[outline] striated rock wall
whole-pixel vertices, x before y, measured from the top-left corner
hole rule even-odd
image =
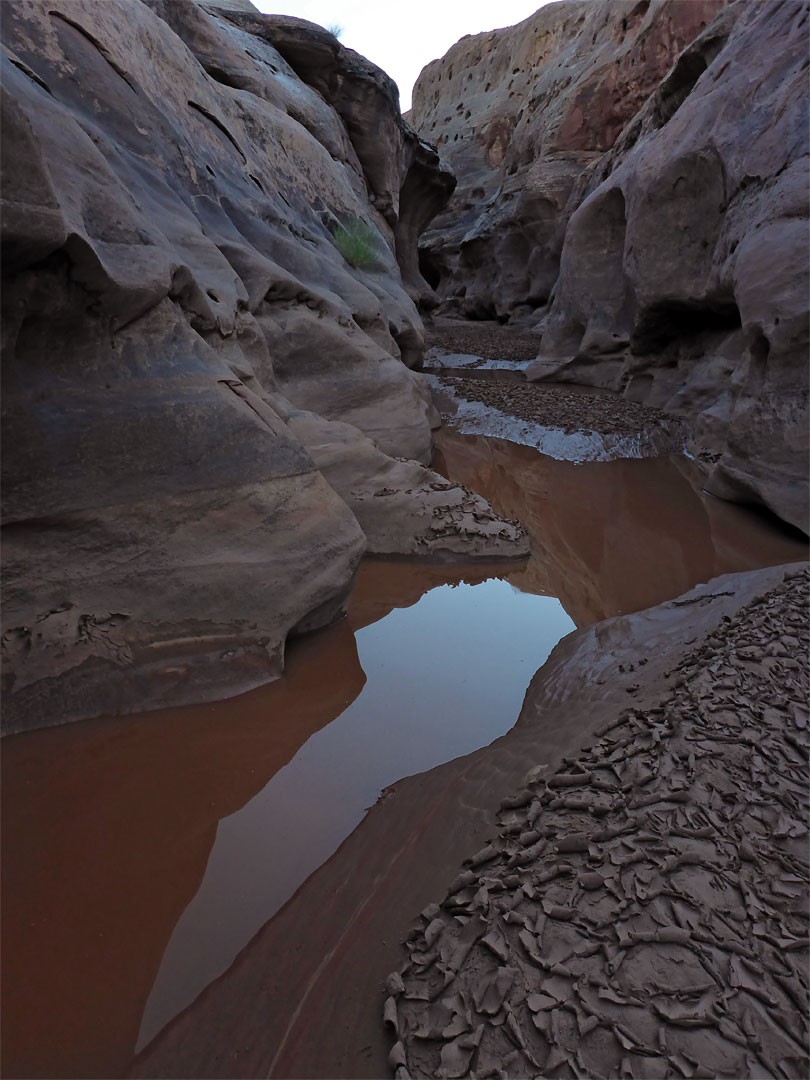
[[[600,385],[692,418],[693,450],[709,467],[708,490],[725,497],[763,504],[793,525],[808,531],[808,170],[809,152],[806,77],[809,25],[807,4],[788,1],[781,4],[734,4],[728,14],[694,41],[592,180],[590,193],[572,216],[566,234],[559,281],[541,345],[542,355],[526,373]]]
[[[593,3],[589,0],[564,0],[544,6],[517,26],[463,38],[443,58],[428,65],[417,80],[409,120],[422,135],[435,143],[458,177],[458,187],[446,210],[433,221],[421,242],[423,266],[445,306],[471,318],[532,318],[547,303],[558,274],[565,223],[576,202],[576,192],[582,173],[602,157],[657,86],[683,48],[714,18],[728,0],[648,0]]]
[[[91,715],[232,693],[280,673],[287,633],[315,628],[339,615],[362,550],[439,556],[519,554],[527,548],[518,528],[494,518],[482,499],[429,487],[444,482],[418,464],[430,461],[432,409],[420,378],[407,369],[420,364],[424,334],[417,310],[416,233],[452,189],[452,176],[402,122],[391,81],[320,28],[296,20],[259,16],[246,4],[207,7],[185,0],[19,0],[3,6],[3,603],[4,723],[9,731]],[[372,252],[360,266],[346,260],[334,235],[340,222],[350,228],[364,222]],[[396,497],[397,511],[387,517],[367,512],[362,529],[354,510],[379,493]],[[328,451],[339,445],[340,469]]]
[[[411,119],[424,134],[434,138],[461,178],[456,195],[424,237],[423,267],[448,312],[521,321],[542,330],[541,353],[526,374],[605,387],[692,419],[692,450],[707,467],[707,489],[720,496],[764,505],[791,524],[808,531],[807,459],[808,233],[807,5],[802,0],[762,3],[655,2],[590,4],[571,0],[543,8],[519,26],[463,40],[419,77]]]

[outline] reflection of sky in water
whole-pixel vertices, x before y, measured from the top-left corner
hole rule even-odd
[[[147,1005],[141,1027],[138,1050],[230,964],[236,955],[314,870],[332,854],[388,784],[485,746],[511,728],[517,719],[528,683],[559,639],[575,627],[557,599],[523,593],[498,578],[477,585],[444,585],[430,591],[410,608],[396,609],[378,622],[355,633],[359,658],[368,680],[359,696],[337,719],[310,737],[292,760],[243,809],[220,821],[201,887],[177,923]]]

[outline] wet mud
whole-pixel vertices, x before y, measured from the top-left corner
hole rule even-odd
[[[201,889],[224,821],[255,800],[315,736],[362,699],[367,677],[358,655],[357,634],[442,587],[508,582],[521,597],[555,597],[577,627],[655,603],[717,573],[802,558],[803,546],[735,507],[708,501],[674,465],[649,461],[580,466],[543,460],[534,450],[442,432],[439,441],[446,471],[528,526],[535,546],[531,560],[518,566],[454,567],[368,561],[361,568],[347,621],[290,645],[284,678],[231,701],[79,724],[6,738],[3,763],[3,1069],[8,1076],[377,1076],[385,1069],[385,1036],[375,1036],[378,986],[397,961],[399,932],[423,905],[446,890],[449,873],[480,839],[500,797],[526,770],[523,750],[478,751],[399,782],[368,797],[369,813],[343,827],[316,816],[332,775],[362,774],[362,748],[346,761],[327,761],[320,782],[273,820],[271,846],[249,859],[272,863],[268,881],[276,899],[252,916],[262,928],[244,945],[236,915],[253,879],[240,876],[239,862],[225,863],[223,894],[212,915],[220,947],[240,954],[176,1019],[164,1026],[159,1008],[149,1028],[150,1004],[174,931]],[[488,671],[486,649],[443,664],[450,687],[472,664]],[[406,674],[398,696],[408,702],[409,686],[425,678],[398,645],[390,657]],[[517,702],[488,739],[508,730],[518,716],[521,696],[542,656],[527,665]],[[421,630],[442,665],[443,635]],[[199,938],[190,936],[189,969],[199,964]],[[271,854],[281,835],[286,861]]]
[[[407,941],[408,963],[389,977],[383,1014],[393,1042],[388,1062],[396,1077],[582,1075],[593,1077],[804,1077],[810,1068],[807,921],[810,908],[808,741],[808,570],[796,570],[777,588],[750,603],[675,666],[672,690],[653,706],[630,708],[600,728],[584,750],[502,802],[497,832],[469,859],[440,904],[429,904]]]
[[[511,372],[493,372],[489,378],[466,371],[437,375],[438,384],[454,398],[483,404],[517,419],[542,426],[555,427],[567,432],[597,432],[603,435],[632,435],[658,427],[670,431],[678,427],[678,420],[661,410],[637,403],[616,394],[596,391],[580,387],[558,386],[528,383],[522,378],[516,379]]]

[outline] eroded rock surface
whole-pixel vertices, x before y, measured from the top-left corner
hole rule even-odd
[[[425,289],[416,269],[416,235],[453,186],[452,175],[402,121],[391,80],[319,27],[293,19],[260,16],[246,4],[211,5],[162,0],[19,0],[3,9],[3,358],[4,724],[11,730],[88,715],[232,693],[279,673],[287,633],[321,626],[339,614],[367,539],[342,495],[356,506],[384,485],[396,491],[401,510],[388,528],[386,551],[420,553],[428,529],[417,489],[444,482],[419,465],[429,463],[435,413],[421,379],[408,369],[421,363],[424,332],[413,300]],[[518,529],[475,521],[484,504],[459,498],[452,523],[460,534],[444,553],[465,547],[464,529],[472,533],[469,555],[520,554],[526,547]],[[364,222],[371,250],[359,266],[344,257],[335,231]],[[329,445],[347,451],[338,491],[317,467]]]
[[[599,168],[609,175],[580,206],[568,224],[556,297],[546,324],[539,359],[527,369],[529,376],[560,378],[619,389],[629,397],[693,417],[694,448],[711,470],[707,488],[721,496],[762,503],[804,532],[808,530],[808,277],[807,244],[808,136],[806,90],[808,11],[806,4],[735,4],[736,23],[724,15],[688,48],[616,150]],[[687,94],[689,73],[698,80]]]
[[[463,38],[442,58],[426,66],[416,83],[410,121],[423,136],[435,143],[458,177],[459,184],[447,208],[433,222],[421,241],[423,268],[446,308],[474,318],[527,316],[533,322],[550,297],[557,276],[566,220],[582,197],[581,176],[606,152],[658,85],[680,52],[722,9],[727,0],[677,0],[592,3],[586,0],[548,4],[516,26]]]
[[[775,3],[643,2],[550,4],[516,27],[464,39],[422,72],[410,118],[426,136],[434,139],[461,179],[457,192],[423,239],[423,268],[447,310],[471,317],[508,319],[545,332],[528,376],[603,386],[693,420],[693,450],[708,468],[708,489],[722,497],[763,504],[803,532],[808,530],[807,294],[808,138],[806,95],[807,5],[797,0]]]
[[[408,939],[409,962],[389,978],[385,1017],[394,1045],[388,1061],[398,1077],[640,1076],[804,1076],[808,1065],[808,792],[808,570],[796,567],[779,586],[724,619],[671,673],[671,692],[655,701],[641,701],[597,729],[594,740],[544,778],[538,769],[526,788],[502,802],[498,833],[470,859],[441,904],[428,905]],[[683,606],[712,604],[706,589],[675,602]],[[553,700],[548,698],[530,688],[524,714]],[[626,686],[631,703],[640,684]]]

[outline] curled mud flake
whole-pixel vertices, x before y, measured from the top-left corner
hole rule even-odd
[[[534,792],[528,789],[526,789],[515,796],[506,797],[502,800],[500,805],[502,810],[509,809],[519,809],[530,804],[535,796]]]
[[[519,931],[518,938],[530,959],[538,966],[542,966],[543,961],[539,951],[537,939],[533,933],[527,929]]]
[[[555,845],[558,853],[565,853],[588,852],[589,839],[586,834],[581,832],[577,832],[566,835],[560,838]]]
[[[454,894],[469,886],[478,880],[477,875],[471,870],[466,870],[457,876],[449,888],[448,893],[450,895]]]
[[[431,949],[435,943],[439,938],[445,929],[445,922],[439,918],[433,918],[424,931],[424,938],[428,949]]]
[[[578,879],[580,886],[587,890],[595,890],[600,888],[605,884],[605,879],[601,874],[594,872],[587,872],[580,875]]]
[[[387,977],[385,985],[388,995],[396,997],[405,992],[405,987],[401,973],[395,972]]]
[[[602,1024],[600,1018],[592,1014],[586,1014],[581,1010],[577,1010],[577,1021],[580,1038],[585,1038],[589,1033]]]
[[[710,1010],[710,1006],[714,1003],[714,995],[707,994],[696,1002],[682,1001],[675,999],[659,999],[651,1001],[652,1009],[656,1015],[670,1024],[677,1027],[691,1028],[698,1027],[716,1027],[718,1022]]]
[[[543,993],[536,993],[528,995],[526,999],[526,1003],[531,1011],[534,1013],[550,1010],[557,1007],[558,1001],[556,998]]]
[[[475,894],[470,904],[470,910],[480,912],[485,915],[489,907],[489,889],[485,886],[481,886]]]
[[[470,950],[476,942],[488,929],[488,925],[486,921],[478,916],[470,919],[454,936],[443,935],[438,951],[443,969],[449,973],[455,973],[459,971]]]
[[[468,860],[469,867],[477,867],[486,863],[497,857],[500,853],[498,849],[491,844],[487,844]]]
[[[547,782],[549,788],[563,788],[577,786],[584,786],[588,785],[592,777],[592,773],[588,772],[580,773],[559,773],[549,778]]]
[[[548,917],[561,921],[570,921],[576,914],[576,909],[572,907],[561,905],[544,898],[542,902],[543,911]]]
[[[541,838],[539,833],[534,828],[523,832],[518,835],[518,840],[521,846],[528,847],[534,844]]]
[[[558,877],[570,875],[574,873],[574,869],[570,864],[562,863],[556,863],[537,874],[533,879],[535,884],[543,884],[551,881]]]
[[[473,993],[473,998],[476,1010],[486,1015],[493,1016],[500,1011],[507,995],[513,984],[518,972],[516,968],[500,967],[495,973],[479,982]]]
[[[469,911],[469,906],[477,890],[469,887],[448,896],[442,903],[442,907],[446,910],[454,911],[459,910]]]
[[[397,1037],[400,1033],[396,999],[393,997],[387,997],[384,1008],[384,1023],[392,1028]]]
[[[409,1000],[421,1001],[430,1002],[434,996],[426,980],[419,976],[409,978],[404,981],[404,997]]]
[[[394,1044],[388,1056],[388,1063],[392,1068],[407,1067],[407,1059],[405,1046],[400,1040]]]
[[[732,1021],[728,1016],[721,1016],[717,1023],[718,1029],[723,1036],[730,1041],[744,1048],[748,1047],[748,1039]]]
[[[461,1035],[452,1042],[445,1044],[442,1048],[440,1056],[440,1065],[437,1075],[441,1080],[445,1078],[460,1078],[467,1074],[472,1057],[481,1040],[485,1026],[481,1024],[473,1033]]]
[[[510,952],[510,947],[501,929],[496,924],[495,928],[482,938],[482,945],[486,946],[494,955],[504,962],[509,958]]]
[[[452,1019],[440,1032],[442,1038],[447,1039],[454,1039],[463,1034],[471,1030],[472,1026],[471,1017],[469,1010],[455,1012]]]
[[[546,839],[541,839],[530,847],[518,851],[508,859],[508,866],[524,866],[539,859],[547,847]]]
[[[541,1068],[541,1064],[532,1052],[526,1041],[523,1031],[508,1002],[504,1002],[504,1010],[506,1015],[505,1026],[515,1043],[523,1053],[528,1061],[538,1069]],[[520,1068],[520,1072],[526,1072],[525,1061]]]

